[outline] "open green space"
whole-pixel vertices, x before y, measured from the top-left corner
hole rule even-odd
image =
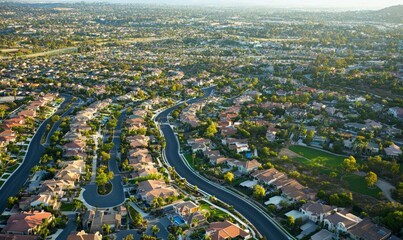
[[[338,156],[318,150],[317,150],[302,146],[290,146],[289,149],[294,152],[308,159],[306,159],[298,157],[294,159],[302,163],[307,165],[318,166],[323,166],[329,168],[337,168],[341,166],[345,157]]]
[[[229,216],[228,214],[218,209],[213,206],[212,206],[206,202],[202,201],[199,201],[200,206],[200,210],[206,210],[211,213],[210,214],[209,221],[222,221],[228,218]]]
[[[74,203],[70,203],[62,202],[60,207],[60,211],[73,211],[75,210],[75,206]]]
[[[184,154],[184,156],[186,160],[193,169],[195,165],[198,165],[202,163],[204,161],[198,157],[195,157],[193,161],[192,154]]]
[[[379,198],[381,190],[376,186],[370,188],[368,187],[364,177],[353,174],[349,174],[345,176],[344,175],[343,179],[349,189],[354,192],[374,197],[375,198]]]

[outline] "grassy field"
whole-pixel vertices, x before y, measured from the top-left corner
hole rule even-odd
[[[349,189],[354,192],[374,197],[375,198],[379,198],[379,194],[381,191],[376,185],[372,188],[368,188],[368,187],[366,183],[365,178],[357,175],[351,174],[349,174],[345,176],[344,175],[343,179]]]
[[[228,214],[220,210],[215,208],[209,204],[203,201],[201,201],[199,202],[200,206],[200,210],[206,210],[210,212],[210,220],[217,221],[222,221],[228,218],[229,216]]]
[[[70,203],[62,202],[62,203],[60,207],[60,211],[71,211],[75,210],[75,208],[74,203]]]
[[[194,165],[198,165],[202,163],[202,159],[201,159],[197,157],[196,156],[193,162],[192,155],[193,154],[184,154],[184,156],[186,160],[193,169],[194,167]]]
[[[294,158],[298,161],[304,164],[305,164],[313,166],[323,166],[329,168],[339,168],[343,162],[344,158],[346,157],[337,156],[332,154],[317,150],[309,148],[302,146],[290,146],[289,149],[294,152],[306,158],[308,158],[307,159],[301,158]],[[306,160],[310,159],[311,161]]]

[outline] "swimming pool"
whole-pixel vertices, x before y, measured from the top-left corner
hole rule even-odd
[[[185,221],[179,216],[175,216],[174,215],[173,220],[176,225],[181,225],[185,224]]]

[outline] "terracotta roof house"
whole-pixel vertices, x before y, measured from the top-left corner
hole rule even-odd
[[[93,234],[91,233],[87,233],[83,230],[79,232],[74,232],[70,234],[67,238],[67,240],[102,240],[102,235],[98,232],[97,232]]]
[[[206,235],[211,237],[212,240],[217,240],[234,239],[240,237],[243,239],[247,239],[251,238],[250,234],[236,225],[228,221],[223,221],[225,222],[212,222],[206,230]]]
[[[146,201],[150,204],[154,198],[160,197],[165,198],[171,196],[177,196],[178,194],[177,190],[171,187],[166,185],[166,183],[162,180],[148,180],[146,181],[140,182],[137,189],[137,193],[142,199],[142,200]]]
[[[367,219],[364,219],[356,225],[349,229],[348,232],[351,238],[357,240],[365,239],[366,240],[384,240],[388,239],[391,235],[392,233],[390,230],[380,226],[373,223],[372,223],[370,219],[366,218]]]
[[[36,111],[32,110],[24,110],[20,111],[17,115],[20,117],[28,117],[35,118],[36,116]]]
[[[322,203],[318,201],[316,202],[311,202],[305,203],[302,207],[301,205],[300,211],[305,215],[312,221],[316,223],[317,222],[323,222],[324,218],[325,217],[331,214],[331,212],[335,210],[335,208],[331,206]]]
[[[270,168],[272,169],[262,170],[257,170],[250,175],[259,181],[264,183],[268,185],[272,184],[275,180],[280,178],[285,177],[285,174],[281,172],[274,168]]]
[[[147,136],[144,136],[138,135],[136,136],[131,136],[127,138],[127,140],[129,143],[131,148],[141,148],[149,146],[148,145],[148,141],[151,139]]]
[[[21,235],[32,235],[35,228],[40,225],[42,224],[44,219],[52,220],[52,214],[48,212],[43,212],[35,211],[33,212],[21,212],[23,213],[13,215],[8,219],[7,224],[3,229],[2,231],[3,233]]]
[[[3,142],[4,146],[5,145],[11,142],[15,142],[17,138],[17,135],[11,130],[8,129],[4,130],[4,131],[0,133],[0,142]]]
[[[65,169],[60,171],[55,175],[55,179],[57,179],[69,181],[78,181],[80,178],[80,173],[74,172],[69,170],[65,170]]]

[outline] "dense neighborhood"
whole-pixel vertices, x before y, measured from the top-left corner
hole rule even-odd
[[[266,9],[228,9],[129,4],[87,3],[35,3],[0,2],[0,240],[70,239],[213,239],[315,239],[397,240],[403,237],[403,83],[401,5],[376,11],[341,12],[277,11]]]

